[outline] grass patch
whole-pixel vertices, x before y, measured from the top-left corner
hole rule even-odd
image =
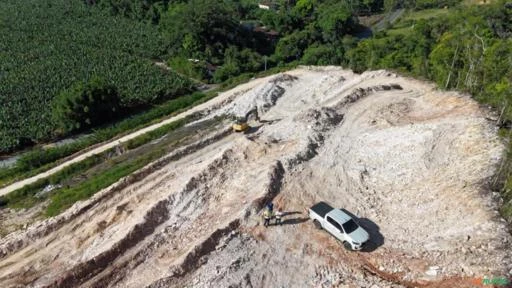
[[[172,122],[161,127],[139,136],[126,142],[123,146],[127,149],[131,150],[132,149],[136,148],[165,135],[171,131],[184,126],[186,123],[190,121],[190,117],[186,118],[183,118],[179,120]]]
[[[464,0],[463,3],[463,4],[468,6],[475,5],[487,5],[497,2],[494,0]]]
[[[400,18],[397,22],[393,24],[391,28],[385,30],[386,33],[391,36],[402,35],[408,35],[414,32],[413,28],[417,21],[430,19],[445,15],[449,13],[450,9],[424,9],[426,10],[413,11],[409,10],[404,16]]]
[[[411,11],[406,14],[404,18],[403,16],[403,21],[412,20],[428,19],[437,17],[442,15],[446,15],[451,10],[442,8],[440,9],[428,9],[416,11]]]
[[[212,98],[212,94],[206,94],[197,92],[190,95],[184,96],[167,102],[152,109],[147,112],[128,118],[109,127],[100,129],[93,132],[93,134],[69,144],[45,149],[37,148],[22,155],[13,167],[0,169],[0,187],[2,187],[19,180],[33,176],[57,166],[59,160],[72,155],[86,148],[99,143],[112,139],[117,136],[122,136],[161,121],[163,117],[172,116],[182,112],[187,108],[197,105]]]
[[[47,178],[41,179],[31,184],[25,186],[6,195],[0,197],[0,206],[7,206],[11,208],[29,208],[46,199],[46,195],[39,195],[37,194],[49,185],[56,185],[62,181],[78,174],[104,161],[106,153],[110,152],[112,150],[109,150],[100,155],[96,155],[89,157],[81,162],[75,163],[54,174]]]
[[[86,199],[93,195],[98,191],[111,185],[124,176],[128,175],[147,164],[150,160],[154,159],[153,154],[159,154],[156,151],[137,161],[131,161],[128,163],[121,164],[103,173],[98,176],[88,180],[75,187],[62,189],[52,194],[51,201],[44,214],[49,217],[54,216],[73,205],[77,201]]]
[[[385,17],[385,14],[383,12],[382,14],[378,14],[366,16],[359,16],[358,19],[360,24],[364,26],[370,27],[374,25],[380,21]]]
[[[407,35],[412,33],[413,31],[412,27],[402,27],[400,28],[394,28],[387,30],[386,31],[387,34],[391,36],[402,35]]]
[[[166,143],[153,147],[151,143],[148,149],[141,147],[182,127],[193,120],[193,115],[170,123],[133,139],[123,144],[126,154],[112,158],[110,155],[117,149],[115,147],[100,154],[92,156],[78,163],[73,164],[47,178],[43,179],[0,197],[0,206],[5,206],[16,209],[23,208],[29,208],[50,198],[50,203],[45,212],[45,216],[54,216],[68,208],[76,202],[90,197],[100,190],[109,186],[123,177],[128,175],[170,152],[169,147],[178,143],[186,137],[187,133],[196,134],[195,129],[188,132],[188,128],[176,134],[177,140],[171,137],[172,145]],[[64,186],[45,194],[39,193],[49,185],[60,185]],[[223,118],[215,118],[212,123],[219,123]]]

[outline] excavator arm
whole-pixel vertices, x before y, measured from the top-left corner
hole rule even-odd
[[[254,115],[255,120],[259,122],[260,120],[258,113],[257,108],[254,108],[249,111],[242,117],[236,117],[233,126],[233,130],[236,132],[241,132],[245,131],[250,128],[247,122],[248,122],[250,115]]]
[[[258,111],[256,107],[252,109],[246,113],[244,117],[246,121],[248,121],[250,116],[253,115],[255,116],[255,120],[259,122],[260,120],[258,113]]]

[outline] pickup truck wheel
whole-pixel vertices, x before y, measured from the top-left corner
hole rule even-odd
[[[317,229],[322,229],[322,227],[319,221],[315,219],[313,222],[313,223]]]
[[[343,241],[343,245],[346,250],[352,250],[352,248],[350,244],[351,243],[349,243],[345,241],[344,243]]]

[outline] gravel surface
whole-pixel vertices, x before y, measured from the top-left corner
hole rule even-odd
[[[303,67],[289,72],[255,80],[225,93],[196,109],[205,119],[220,115],[241,116],[256,107],[262,122],[250,122],[252,127],[247,134],[232,134],[228,126],[149,165],[56,217],[35,223],[0,239],[0,286],[9,287],[203,287],[471,287],[475,277],[507,275],[512,268],[511,237],[497,211],[498,196],[489,189],[487,184],[503,156],[504,146],[496,135],[496,128],[485,119],[489,113],[468,97],[452,92],[440,92],[432,85],[384,71],[366,72],[360,75],[337,67]],[[358,222],[372,235],[369,245],[361,252],[345,251],[340,243],[324,231],[317,230],[307,217],[306,209],[318,201],[326,201],[355,215]],[[287,212],[282,226],[263,227],[260,215],[262,207],[270,200]]]

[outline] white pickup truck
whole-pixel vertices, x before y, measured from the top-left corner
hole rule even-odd
[[[317,228],[323,228],[343,243],[344,247],[349,250],[360,250],[369,239],[369,233],[357,224],[355,220],[346,213],[339,209],[334,208],[324,202],[320,202],[309,208],[309,216],[313,221]]]

